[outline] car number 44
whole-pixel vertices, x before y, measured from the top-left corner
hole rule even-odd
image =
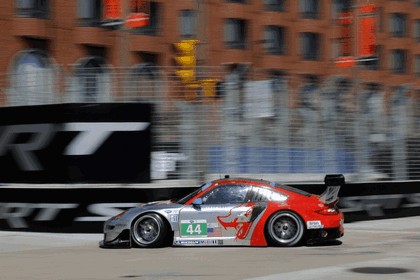
[[[207,236],[207,225],[206,221],[196,220],[198,221],[193,221],[187,220],[189,221],[181,221],[181,236]]]

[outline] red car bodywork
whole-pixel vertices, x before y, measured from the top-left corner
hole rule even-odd
[[[250,241],[250,246],[267,246],[268,244],[265,232],[266,223],[272,215],[280,211],[290,211],[295,213],[301,217],[304,222],[306,229],[307,239],[335,239],[344,236],[344,217],[342,213],[336,205],[337,201],[327,204],[320,200],[320,195],[311,194],[286,186],[276,185],[270,182],[264,181],[244,179],[221,179],[216,181],[213,181],[211,185],[188,200],[184,205],[192,205],[194,201],[219,186],[237,184],[251,185],[257,187],[262,187],[287,196],[287,200],[283,202],[271,201],[264,201],[264,210],[261,217],[256,220],[242,221],[237,218],[239,217],[230,218],[230,215],[217,217],[218,221],[225,230],[229,227],[236,229],[236,238],[243,239],[247,237],[253,224],[256,223],[252,231],[252,235]],[[263,203],[251,201],[250,193],[247,195],[246,201],[238,206],[257,206]],[[310,222],[316,222],[319,228],[310,228]],[[317,231],[313,235],[308,233],[313,229]],[[246,213],[245,215],[250,215],[253,213]],[[329,233],[332,229],[333,233]]]

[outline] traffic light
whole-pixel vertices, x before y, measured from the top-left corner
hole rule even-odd
[[[181,80],[186,87],[193,87],[197,84],[196,77],[195,69],[196,65],[196,45],[200,42],[197,40],[183,40],[173,44],[177,53],[174,59],[177,65],[180,66],[180,69],[176,70],[175,73]]]
[[[215,98],[217,94],[217,83],[220,81],[217,79],[204,79],[199,82],[201,82],[202,92],[204,98]]]

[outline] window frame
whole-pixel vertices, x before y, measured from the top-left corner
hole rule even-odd
[[[263,2],[265,12],[266,11],[279,12],[285,12],[286,10],[286,0],[264,0],[264,4]]]
[[[321,59],[321,42],[322,38],[320,33],[312,32],[301,32],[299,37],[300,43],[300,56],[302,60],[309,61],[320,61]],[[305,40],[309,40],[308,41],[309,46],[307,48],[305,45]],[[305,51],[309,49],[309,52]],[[309,41],[313,41],[314,42],[309,42]]]
[[[197,35],[197,11],[192,9],[184,9],[179,12],[178,25],[179,23],[179,32],[180,36],[184,39],[188,39],[195,38]]]
[[[298,4],[299,6],[299,13],[301,18],[306,19],[319,19],[321,16],[321,2],[318,0],[299,0]]]
[[[85,27],[97,27],[101,26],[103,17],[103,8],[101,0],[78,0],[77,3],[77,18],[79,22],[79,25]]]
[[[407,73],[407,54],[408,54],[407,50],[403,49],[393,49],[392,51],[391,49],[390,64],[391,72],[395,74],[403,74]],[[403,55],[402,60],[400,56],[400,55]],[[401,66],[399,65],[400,63],[398,62],[401,62]]]
[[[400,38],[402,37],[406,37],[407,35],[407,31],[408,27],[407,23],[408,15],[404,13],[391,13],[390,16],[389,27],[389,31],[393,38],[394,37]]]
[[[247,22],[245,19],[233,18],[226,18],[224,21],[224,40],[225,48],[232,49],[246,49],[247,43]],[[228,39],[229,34],[232,33],[233,35],[232,41],[229,37]],[[238,30],[238,32],[230,32],[234,29]]]
[[[21,0],[14,2],[17,4],[15,4],[17,16],[22,17],[37,18],[44,19],[48,19],[50,16],[50,9],[51,1],[47,0]]]
[[[133,33],[139,35],[157,36],[160,32],[160,26],[159,28],[160,23],[159,19],[159,15],[162,9],[160,3],[158,2],[150,1],[149,25],[133,29]]]
[[[286,51],[285,48],[286,48],[286,44],[285,40],[286,36],[286,28],[282,26],[274,25],[266,25],[264,29],[264,49],[267,54],[274,55],[285,55]],[[267,41],[269,41],[271,36],[273,37],[273,43]],[[272,43],[272,46],[267,46]],[[268,34],[271,33],[273,34]]]

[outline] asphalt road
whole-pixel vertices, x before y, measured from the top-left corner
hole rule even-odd
[[[33,279],[87,279],[229,279],[385,279],[420,279],[420,217],[360,222],[345,225],[346,232],[341,241],[320,246],[308,246],[293,248],[247,248],[243,247],[213,248],[173,248],[151,249],[102,249],[97,246],[102,236],[97,234],[59,234],[0,232],[0,279],[14,280]]]

